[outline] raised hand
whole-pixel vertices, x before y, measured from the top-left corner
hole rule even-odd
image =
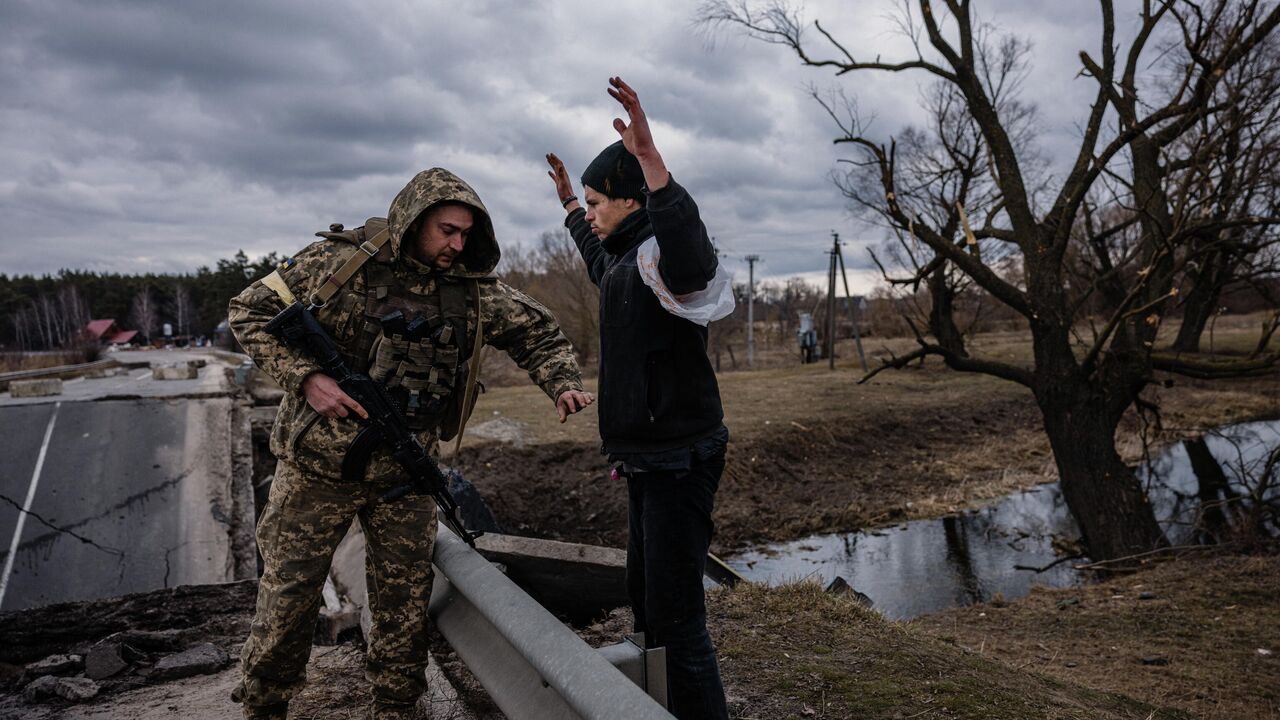
[[[618,118],[613,119],[613,126],[620,135],[625,148],[639,160],[645,178],[646,186],[650,192],[655,192],[666,185],[670,177],[666,167],[654,143],[646,115],[634,90],[619,77],[614,76],[609,81],[611,86],[608,90],[609,94],[621,104],[628,114],[629,124]]]
[[[576,201],[566,202],[569,198],[575,197],[571,180],[563,163],[554,153],[548,153],[545,157],[551,168],[548,174],[555,184],[556,192],[561,203],[567,210],[571,210],[579,205]]]
[[[625,148],[639,159],[656,150],[646,116],[635,91],[619,77],[613,77],[608,80],[611,86],[608,90],[609,94],[623,106],[627,113],[630,122],[628,123],[619,118],[613,119],[613,125],[621,137]]]

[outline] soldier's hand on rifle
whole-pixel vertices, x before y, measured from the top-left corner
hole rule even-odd
[[[321,415],[330,418],[348,417],[349,412],[354,412],[364,419],[368,419],[368,414],[362,406],[341,389],[334,379],[322,373],[317,372],[306,377],[302,385],[303,391],[309,405]]]
[[[593,396],[589,393],[583,391],[573,390],[568,390],[561,394],[556,402],[557,410],[559,414],[559,421],[562,423],[566,422],[568,415],[576,413],[583,409],[594,401]]]
[[[630,124],[619,118],[613,119],[613,126],[620,136],[626,149],[637,158],[644,174],[646,185],[651,193],[665,187],[669,178],[669,173],[654,143],[646,115],[634,90],[619,77],[613,77],[608,80],[611,86],[608,90],[609,94],[622,105],[627,112]]]
[[[552,169],[547,173],[554,183],[559,200],[568,213],[581,206],[574,194],[572,183],[563,163],[554,153],[547,153],[546,159]]]

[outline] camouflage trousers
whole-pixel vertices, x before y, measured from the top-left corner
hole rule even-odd
[[[366,542],[366,574],[372,626],[367,642],[366,677],[371,681],[375,708],[409,710],[425,688],[425,669],[427,662],[427,608],[433,577],[431,559],[436,527],[436,507],[429,496],[413,494],[389,503],[380,497],[396,483],[391,481],[352,483],[311,474],[281,461],[257,528],[257,543],[265,564],[257,597],[256,616],[242,654],[242,680],[231,696],[251,714],[253,709],[285,704],[302,688],[322,599],[322,590],[334,552],[354,519],[359,518]]]

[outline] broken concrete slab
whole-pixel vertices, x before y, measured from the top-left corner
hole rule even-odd
[[[9,383],[9,390],[11,397],[17,398],[57,396],[63,394],[63,380],[56,378],[43,378],[45,379],[15,380]]]
[[[152,367],[152,378],[155,380],[192,380],[198,378],[198,368],[190,364],[184,364],[182,365],[160,365]]]
[[[95,697],[99,691],[99,685],[93,680],[86,678],[73,678],[61,677],[56,680],[53,689],[55,694],[71,702],[81,702]]]
[[[18,549],[17,565],[24,572],[13,575],[4,598],[4,611],[180,585],[229,581],[256,576],[256,552],[253,541],[252,448],[247,416],[239,398],[221,397],[171,402],[147,398],[55,403],[48,397],[43,405],[0,406],[0,436],[6,437],[6,461],[16,471],[0,475],[0,495],[23,498],[41,450],[45,447],[44,477],[30,511],[41,517],[52,517],[94,543],[76,542],[71,534],[30,521]],[[52,482],[74,476],[76,492],[53,491]],[[45,429],[52,429],[45,446]]]
[[[129,667],[129,662],[125,659],[122,644],[117,642],[103,641],[93,646],[86,655],[84,663],[85,673],[90,679],[101,680],[114,676]]]
[[[59,654],[49,656],[37,662],[27,665],[24,671],[24,677],[28,680],[50,675],[63,675],[77,672],[85,667],[85,657],[78,654]]]
[[[153,668],[149,678],[157,680],[167,680],[217,672],[230,664],[230,657],[223,649],[211,643],[200,643],[180,653],[162,658]]]
[[[94,681],[87,678],[72,678],[49,676],[43,676],[29,684],[23,689],[23,698],[29,703],[36,703],[56,697],[60,697],[71,702],[81,702],[95,697],[99,691],[99,685]]]
[[[585,621],[629,602],[625,581],[626,552],[620,549],[490,533],[478,538],[476,548],[488,561],[505,565],[507,576],[544,606],[573,620]]]
[[[35,703],[54,696],[53,689],[58,677],[46,675],[38,678],[26,685],[22,692],[24,700],[29,703]]]

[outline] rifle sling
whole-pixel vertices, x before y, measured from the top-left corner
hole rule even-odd
[[[469,410],[477,386],[481,363],[481,356],[483,348],[483,320],[481,308],[479,281],[472,279],[471,286],[476,315],[476,328],[472,351],[469,358],[469,368],[462,402],[453,455],[456,461],[460,448],[466,424],[469,418]]]
[[[358,250],[311,295],[310,302],[315,307],[323,307],[341,287],[347,283],[350,279],[366,262],[374,257],[389,239],[389,224],[379,232],[358,246]]]

